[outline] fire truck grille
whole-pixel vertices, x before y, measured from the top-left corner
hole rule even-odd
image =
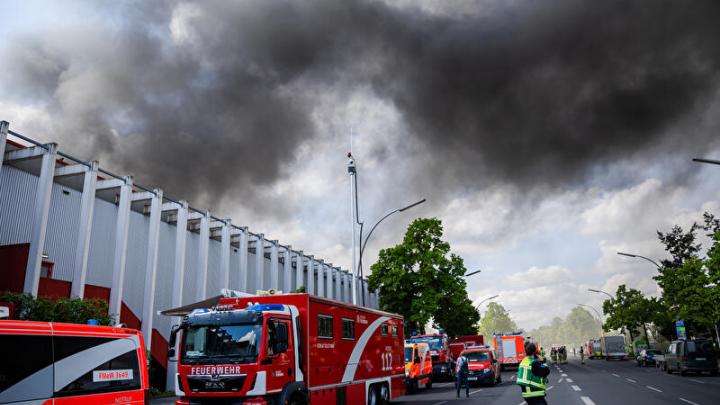
[[[188,376],[188,383],[191,392],[236,392],[241,390],[247,376],[242,376],[219,376],[215,377],[211,376]]]
[[[431,356],[432,362],[436,362],[439,361],[439,355],[433,355]]]

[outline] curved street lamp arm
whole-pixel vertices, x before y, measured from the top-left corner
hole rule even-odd
[[[662,268],[658,263],[651,259],[647,257],[640,255],[622,252],[617,252],[618,255],[620,255],[635,258],[641,258],[647,261],[648,261],[654,265],[659,269],[663,269]]]

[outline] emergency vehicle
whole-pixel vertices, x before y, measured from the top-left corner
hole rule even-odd
[[[453,373],[452,359],[450,353],[448,342],[448,337],[441,329],[438,333],[412,336],[408,341],[410,343],[426,343],[429,345],[433,366],[433,377],[435,380],[444,379],[452,379]]]
[[[463,343],[467,346],[482,346],[485,344],[483,335],[463,335],[453,339],[449,341],[450,344]]]
[[[215,307],[208,309],[197,309],[185,317],[170,337],[170,358],[176,354],[174,348],[179,332],[176,392],[181,398],[175,404],[188,404],[203,401],[234,401],[245,404],[381,404],[405,394],[403,351],[403,320],[401,316],[306,294],[285,294],[221,299]]]
[[[406,384],[410,393],[417,392],[420,384],[424,384],[425,388],[429,389],[432,388],[432,361],[429,352],[429,346],[425,343],[406,343],[404,347]]]
[[[511,367],[517,367],[521,361],[525,358],[525,338],[519,333],[510,333],[512,334],[498,335],[494,335],[493,340],[493,346],[498,360],[501,364],[501,368],[504,369]]]
[[[6,320],[0,320],[0,403],[45,404],[67,405],[138,404],[149,403],[149,383],[144,342],[141,333],[134,329],[61,323]]]
[[[585,347],[585,354],[589,359],[602,358],[602,350],[600,340],[591,339],[586,342]]]
[[[468,366],[469,370],[468,379],[468,384],[481,383],[488,383],[494,386],[502,381],[500,366],[491,347],[484,346],[469,346],[463,353],[468,360]]]

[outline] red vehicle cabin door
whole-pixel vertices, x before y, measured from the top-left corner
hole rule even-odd
[[[294,381],[294,347],[295,343],[292,338],[292,325],[290,319],[278,318],[273,317],[268,319],[266,337],[266,362],[269,362],[267,369],[267,393],[280,392],[289,382]]]

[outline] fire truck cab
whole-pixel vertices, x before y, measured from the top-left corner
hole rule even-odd
[[[436,381],[440,379],[452,379],[454,372],[449,348],[447,335],[442,330],[435,334],[417,335],[408,339],[408,343],[426,343],[429,345],[433,366],[433,377]]]
[[[178,358],[176,394],[182,397],[176,404],[189,404],[220,400],[224,403],[261,404],[382,404],[404,393],[402,317],[396,315],[304,294],[286,294],[282,295],[224,298],[213,308],[196,310],[185,317],[170,339],[171,348],[178,342]],[[169,355],[176,355],[172,348]]]
[[[407,387],[410,393],[414,393],[418,391],[420,384],[424,384],[427,389],[432,388],[432,361],[429,354],[429,346],[425,343],[406,343],[404,347],[405,359],[405,371]]]

